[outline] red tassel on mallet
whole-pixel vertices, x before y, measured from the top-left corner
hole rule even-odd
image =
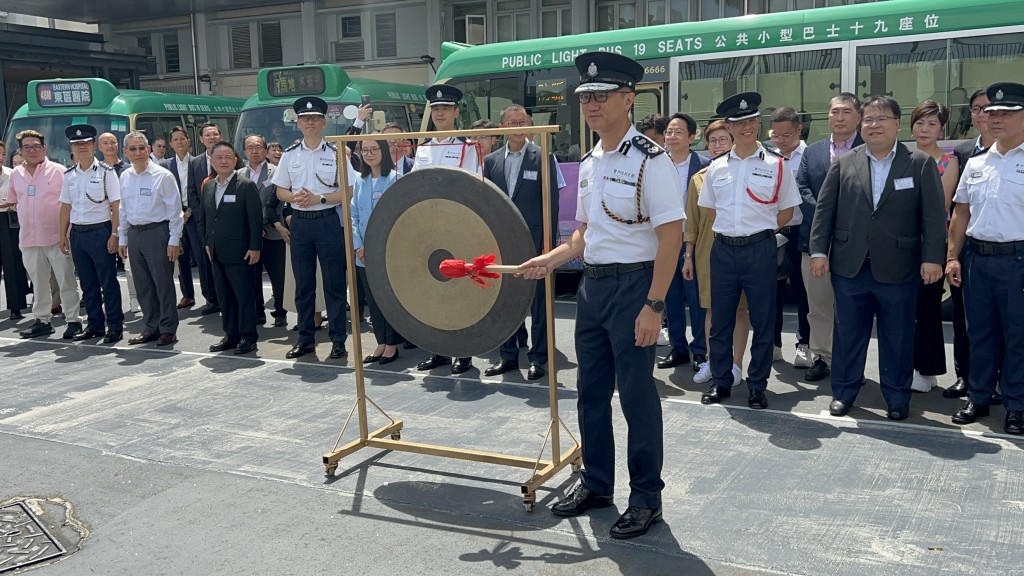
[[[489,288],[493,286],[485,278],[499,278],[501,273],[515,273],[519,271],[517,266],[505,265],[494,265],[495,256],[491,254],[485,256],[481,255],[473,259],[472,264],[463,260],[453,259],[447,259],[441,262],[439,270],[442,275],[448,278],[454,278],[470,277],[475,284],[481,288]]]

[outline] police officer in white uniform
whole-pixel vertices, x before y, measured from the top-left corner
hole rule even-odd
[[[988,151],[969,158],[953,200],[956,204],[950,226],[947,252],[946,275],[951,285],[963,285],[971,356],[967,403],[953,415],[952,422],[965,425],[989,414],[992,396],[998,379],[1007,413],[1003,427],[1007,434],[1024,435],[1024,284],[1024,136],[1024,85],[1016,83],[997,83],[987,88],[989,129],[996,142]]]
[[[660,146],[638,132],[628,116],[644,69],[639,63],[618,54],[593,52],[580,55],[575,61],[582,77],[577,92],[588,127],[600,136],[599,144],[581,161],[576,219],[582,223],[566,243],[521,265],[525,277],[539,279],[570,259],[582,256],[586,265],[578,296],[575,338],[578,361],[578,406],[585,470],[573,492],[551,508],[557,516],[576,516],[594,508],[612,506],[615,471],[611,400],[617,383],[621,407],[628,426],[627,464],[630,478],[629,507],[610,530],[613,538],[630,538],[644,534],[661,516],[663,430],[661,406],[653,375],[656,342],[661,327],[665,296],[677,267],[685,215],[681,182],[670,158]]]
[[[277,188],[277,198],[292,205],[291,238],[291,261],[295,280],[299,335],[297,343],[286,353],[286,358],[293,359],[315,351],[314,322],[316,287],[316,263],[320,263],[329,324],[329,335],[333,343],[329,358],[341,358],[347,355],[345,303],[347,282],[344,237],[341,223],[335,207],[347,198],[339,183],[336,147],[323,139],[328,106],[321,98],[304,96],[293,104],[304,139],[285,150],[272,181]],[[350,170],[347,159],[341,169]],[[349,172],[349,182],[355,181]]]
[[[733,364],[733,335],[741,292],[746,294],[753,336],[747,382],[749,392],[748,406],[760,410],[768,406],[766,390],[772,364],[777,266],[775,232],[791,220],[795,208],[801,201],[793,173],[782,156],[766,149],[759,142],[761,123],[758,108],[762,97],[753,91],[729,97],[717,107],[716,112],[725,119],[734,142],[732,150],[711,162],[697,204],[714,212],[712,230],[716,233],[711,253],[711,284],[712,300],[709,348],[713,382],[701,399],[703,404],[717,403],[731,395],[731,389],[740,379],[734,374],[740,369]]]
[[[482,156],[477,146],[465,137],[432,138],[418,148],[412,170],[416,170],[434,166],[446,166],[462,169],[482,176]],[[464,94],[457,88],[439,83],[428,88],[426,93],[432,121],[436,130],[441,131],[455,130],[455,123],[459,113],[459,104]],[[453,363],[450,357],[432,354],[417,365],[418,370],[428,370],[451,363],[451,374],[455,375],[467,372],[472,366],[470,357],[457,358]]]
[[[72,256],[82,289],[82,301],[87,313],[87,325],[85,331],[75,336],[73,340],[80,341],[103,337],[103,343],[116,343],[123,338],[124,313],[113,254],[117,254],[120,193],[120,182],[114,167],[95,159],[96,128],[85,124],[68,126],[65,132],[77,163],[66,171],[60,198],[61,251]]]

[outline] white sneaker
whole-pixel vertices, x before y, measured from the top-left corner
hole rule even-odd
[[[693,380],[695,384],[704,384],[710,381],[712,378],[710,362],[704,362],[699,365],[698,372],[694,375]]]
[[[742,382],[742,378],[741,369],[739,366],[734,364],[732,370],[733,382],[732,386],[735,387],[739,386]]]
[[[784,359],[782,348],[776,345],[773,350],[773,356],[772,363],[780,361]]]
[[[809,352],[809,348],[807,344],[798,344],[796,353],[792,364],[794,368],[810,368],[813,363]]]
[[[670,343],[668,329],[663,327],[660,331],[657,344],[659,346],[668,346]]]
[[[925,376],[916,371],[915,370],[911,386],[912,391],[925,393],[929,392],[936,384],[937,376]]]

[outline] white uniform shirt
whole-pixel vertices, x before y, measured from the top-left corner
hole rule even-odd
[[[790,155],[786,164],[789,166],[795,178],[807,147],[805,142],[801,140],[798,146]],[[797,226],[801,224],[803,220],[802,211],[798,209],[793,211],[793,216],[786,226]],[[777,148],[776,153],[781,153]]]
[[[120,201],[120,181],[113,167],[94,159],[91,166],[84,172],[78,163],[66,172],[59,201],[71,206],[70,220],[71,224],[87,225],[111,221],[110,201]]]
[[[129,226],[169,221],[169,232],[168,246],[179,245],[182,231],[184,225],[180,193],[172,173],[150,161],[146,169],[139,175],[133,166],[122,172],[120,180],[120,190],[121,202],[119,208],[120,217],[118,230],[120,246],[126,246]]]
[[[13,170],[5,166],[0,166],[0,204],[6,203],[10,184],[11,175]],[[13,208],[0,208],[0,212],[5,212],[13,210]]]
[[[779,156],[769,153],[759,144],[757,150],[749,157],[740,160],[734,149],[711,162],[699,195],[698,206],[717,210],[712,228],[713,232],[732,237],[743,237],[778,228],[777,213],[782,210],[800,205],[801,201],[793,172],[783,162],[780,171]],[[781,175],[781,182],[777,202],[763,205],[749,196],[753,195],[764,201],[770,201],[773,197]]]
[[[461,138],[450,137],[441,140],[433,139],[417,148],[415,161],[412,169],[414,170],[430,166],[448,166],[463,169],[478,175],[482,175],[482,163],[477,146]]]
[[[272,183],[277,186],[291,190],[293,194],[305,188],[315,195],[324,195],[339,191],[340,181],[338,175],[336,147],[323,140],[315,149],[307,148],[303,141],[290,147],[284,153],[273,176]],[[334,204],[317,204],[304,208],[293,204],[291,209],[299,211],[315,211],[335,208]],[[348,175],[348,183],[350,187],[359,176],[352,168],[350,162],[343,155],[344,167]]]
[[[976,240],[988,242],[1014,242],[1024,240],[1024,144],[1001,155],[994,144],[987,153],[974,156],[967,161],[964,172],[953,199],[957,203],[970,203],[970,218],[967,228],[967,235]]]
[[[660,225],[686,219],[680,179],[672,162],[664,151],[650,158],[645,150],[655,151],[662,150],[631,126],[623,138],[612,151],[605,152],[600,141],[580,165],[576,220],[586,223],[584,261],[589,264],[596,265],[653,261],[656,255],[658,244],[655,228]],[[649,217],[651,221],[640,224],[626,224],[609,217],[604,207],[621,220],[637,220],[637,188],[641,165],[644,167],[640,208],[642,217]]]

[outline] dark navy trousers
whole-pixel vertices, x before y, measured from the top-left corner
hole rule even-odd
[[[706,311],[700,306],[698,284],[696,277],[692,280],[683,279],[681,270],[684,260],[684,251],[680,251],[679,261],[674,273],[673,278],[665,298],[667,321],[671,348],[680,352],[687,352],[692,355],[707,355],[707,345],[704,327],[705,323]],[[688,344],[686,340],[686,307],[689,307],[689,318],[691,327],[692,341]]]
[[[835,315],[833,334],[833,360],[831,371],[833,398],[849,405],[853,403],[859,392],[864,375],[868,347],[871,337],[873,325],[877,317],[878,354],[881,392],[890,409],[909,405],[914,364],[914,345],[919,277],[907,283],[890,284],[877,282],[872,276],[870,259],[866,259],[862,269],[852,278],[845,278],[832,272],[831,277],[835,295]]]
[[[192,215],[184,225],[182,235],[182,251],[178,259],[179,269],[179,284],[183,297],[195,298],[195,292],[192,278],[191,261],[196,262],[200,283],[201,292],[208,303],[219,306],[210,260],[205,251],[205,241],[201,236],[196,215]]]
[[[733,384],[733,336],[736,320],[736,312],[742,292],[746,294],[753,335],[751,347],[751,357],[747,373],[747,385],[750,390],[766,390],[772,362],[777,280],[776,240],[773,234],[764,239],[744,246],[727,245],[717,236],[712,246],[710,267],[712,324],[710,331],[710,362],[715,386],[730,389]]]
[[[989,405],[998,380],[1006,411],[1024,411],[1024,247],[1018,247],[1015,254],[999,255],[982,255],[972,252],[968,246],[967,253],[962,259],[964,297],[970,350],[969,399],[977,405]]]
[[[536,283],[536,290],[530,310],[530,347],[528,351],[528,359],[532,363],[546,364],[548,360],[546,318],[546,307],[545,284],[542,280]],[[499,353],[502,360],[516,362],[519,356],[519,343],[520,332],[525,333],[526,328],[522,325],[508,340],[501,345]]]
[[[82,302],[87,314],[87,329],[104,333],[104,328],[111,332],[122,332],[124,321],[120,288],[116,275],[115,260],[108,251],[107,244],[112,234],[111,222],[107,221],[104,226],[85,231],[77,231],[72,227],[70,237],[71,253],[82,289]]]
[[[335,209],[328,209],[318,218],[306,218],[294,211],[291,222],[291,261],[296,286],[295,303],[298,314],[299,343],[314,344],[314,322],[316,287],[316,264],[319,259],[322,274],[323,290],[326,302],[329,326],[329,336],[332,342],[345,342],[347,333],[345,307],[347,292],[345,245],[342,226]]]
[[[654,378],[655,346],[639,347],[635,346],[635,322],[646,300],[653,274],[653,268],[646,268],[629,273],[596,279],[584,276],[578,292],[575,340],[578,363],[578,415],[582,441],[583,464],[582,483],[598,495],[612,495],[614,490],[615,456],[611,401],[617,383],[622,411],[628,427],[627,464],[630,480],[629,505],[650,509],[661,506],[663,451],[663,428],[661,404]]]

